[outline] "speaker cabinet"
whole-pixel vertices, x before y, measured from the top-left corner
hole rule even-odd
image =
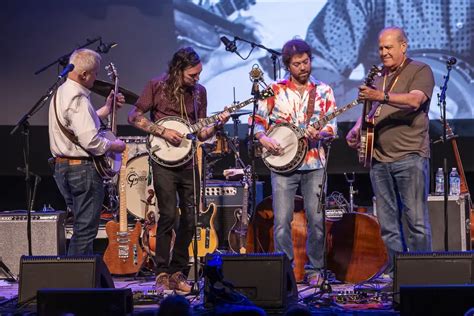
[[[20,263],[20,278],[18,290],[18,300],[20,304],[35,298],[38,289],[47,288],[114,288],[114,283],[108,270],[100,256],[67,256],[62,257],[58,256],[22,256]]]
[[[454,196],[448,196],[448,226],[448,251],[460,251],[471,250],[470,222],[469,195]],[[444,196],[429,196],[428,203],[432,233],[432,251],[444,251],[445,249],[444,239],[445,227],[446,227],[444,213]]]
[[[400,293],[400,287],[405,286],[440,285],[474,284],[474,252],[423,252],[418,253],[414,252],[402,253],[397,254],[395,258],[394,285],[394,293]],[[399,303],[399,295],[395,294],[394,301]]]
[[[214,224],[219,242],[218,249],[225,250],[229,249],[228,244],[228,234],[235,222],[234,214],[237,208],[242,208],[243,202],[243,187],[240,181],[231,181],[209,180],[206,184],[205,196],[207,204],[214,203],[217,208]],[[260,181],[256,183],[256,204],[263,200],[263,182]],[[249,216],[252,210],[249,207]],[[250,194],[248,203],[251,201]]]
[[[206,264],[216,256],[222,257],[222,269],[224,281],[230,282],[234,287],[234,289],[245,296],[256,305],[262,307],[279,309],[287,306],[289,302],[297,298],[297,290],[294,275],[288,258],[284,254],[278,253],[273,254],[248,254],[242,255],[238,254],[210,255],[206,256]],[[205,289],[204,304],[208,303],[209,299],[207,295],[210,289],[210,279],[205,275]]]
[[[467,315],[466,312],[474,306],[474,285],[451,285],[441,286],[401,286],[400,291],[401,302],[400,311],[400,315],[429,315],[433,316],[456,315]]]
[[[65,224],[65,212],[59,211],[55,212],[31,212],[31,227],[32,255],[64,255],[66,251]],[[18,212],[6,212],[0,213],[0,256],[5,264],[14,275],[18,276],[20,259],[21,255],[28,255],[27,224],[27,215],[26,211],[20,211]],[[9,277],[0,272],[0,278]]]
[[[132,315],[133,311],[133,297],[131,288],[125,289],[42,289],[38,290],[37,301],[37,312],[39,316],[60,315]]]

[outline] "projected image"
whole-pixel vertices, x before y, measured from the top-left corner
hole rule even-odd
[[[471,22],[474,17],[472,1],[403,1],[399,0],[377,1],[356,0],[342,1],[305,1],[301,0],[287,1],[253,0],[242,1],[220,0],[174,0],[178,45],[191,45],[198,49],[205,63],[201,81],[208,89],[210,112],[221,110],[223,106],[232,102],[234,98],[241,101],[250,97],[251,84],[248,73],[256,63],[263,69],[267,83],[273,80],[274,67],[269,53],[256,47],[245,61],[236,55],[226,51],[219,38],[224,35],[231,40],[236,37],[260,44],[272,49],[279,51],[284,42],[296,36],[307,40],[314,49],[313,76],[331,85],[335,91],[336,101],[339,106],[349,103],[357,96],[357,89],[371,65],[380,63],[377,46],[378,33],[384,26],[395,25],[405,28],[409,41],[409,57],[430,64],[435,75],[436,88],[433,94],[430,111],[430,119],[439,119],[439,112],[437,96],[447,71],[446,62],[451,57],[455,57],[457,62],[452,66],[446,100],[448,119],[470,119],[474,117],[472,102],[474,98],[473,40],[474,30]],[[246,58],[252,48],[251,44],[241,41],[236,41],[238,52]],[[355,120],[360,114],[357,108],[342,115],[340,120]],[[277,61],[276,68],[277,79],[285,76],[285,71]]]

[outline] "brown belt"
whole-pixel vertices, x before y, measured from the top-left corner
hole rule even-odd
[[[58,163],[66,163],[70,165],[79,165],[92,160],[92,158],[90,157],[55,157],[55,162]]]

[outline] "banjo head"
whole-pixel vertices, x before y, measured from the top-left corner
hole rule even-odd
[[[151,135],[149,135],[148,150],[151,158],[161,165],[169,167],[176,167],[185,163],[192,158],[192,141],[184,137],[179,146],[175,146],[169,143],[162,138]],[[168,117],[161,119],[154,124],[162,126],[168,129],[173,129],[185,135],[192,132],[188,122],[181,118],[177,117]]]
[[[273,171],[283,173],[292,171],[299,166],[306,153],[305,143],[301,136],[301,131],[294,125],[287,123],[280,123],[269,130],[268,136],[278,141],[283,150],[283,154],[278,156],[270,155],[267,152],[265,148],[263,151],[264,163]]]

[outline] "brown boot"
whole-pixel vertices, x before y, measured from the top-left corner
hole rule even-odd
[[[175,290],[177,294],[184,295],[188,294],[191,292],[192,286],[188,283],[186,278],[183,273],[179,271],[171,275],[169,279],[169,287],[171,290]]]
[[[156,278],[155,289],[158,295],[160,294],[164,294],[166,292],[170,292],[170,277],[168,273],[162,272],[164,273],[160,273]]]

